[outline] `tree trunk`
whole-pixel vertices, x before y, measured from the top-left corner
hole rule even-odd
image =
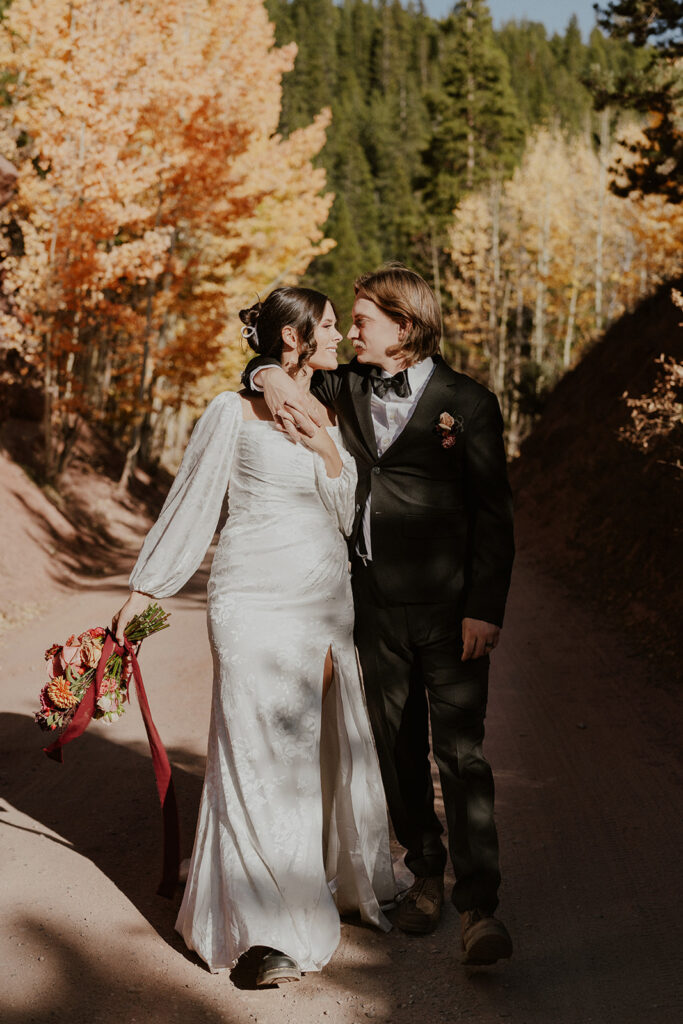
[[[53,394],[51,336],[49,330],[45,336],[44,375],[44,411],[43,422],[44,444],[44,480],[51,485],[53,481],[53,454],[54,448],[53,425],[53,407],[52,398]]]
[[[139,408],[135,423],[132,440],[127,452],[122,473],[117,486],[117,493],[122,494],[127,490],[129,482],[137,464],[137,459],[140,447],[144,417],[144,405],[152,328],[153,292],[154,285],[152,281],[149,282],[146,309],[146,320],[138,395],[138,402]]]
[[[52,484],[54,480],[54,442],[53,419],[54,376],[52,341],[53,320],[49,325],[44,337],[45,341],[44,386],[44,415],[43,420],[44,442],[44,476],[47,483]],[[58,220],[62,205],[61,199],[57,206],[49,250],[49,260],[50,272],[47,285],[47,291],[48,307],[52,288],[59,224]]]
[[[563,356],[563,365],[566,370],[570,366],[576,317],[579,287],[578,275],[579,271],[579,253],[578,244],[575,240],[573,259],[571,287],[570,299],[564,343]]]
[[[542,220],[539,236],[539,249],[537,259],[537,278],[534,322],[533,345],[534,359],[538,366],[542,366],[545,350],[545,320],[546,280],[549,258],[548,250],[550,221],[549,183],[546,181]]]
[[[494,384],[494,390],[501,402],[506,418],[509,411],[509,396],[505,385],[506,379],[509,353],[508,348],[508,323],[509,307],[512,290],[510,278],[506,278],[501,310],[498,338],[497,374]]]
[[[475,80],[472,65],[472,44],[473,20],[471,0],[467,0],[466,5],[467,17],[466,21],[467,41],[466,51],[467,69],[466,103],[467,140],[466,189],[470,192],[474,186],[475,162],[475,127],[474,116],[475,94]]]
[[[69,464],[78,436],[80,421],[77,415],[73,414],[70,421],[66,421],[62,428],[62,444],[57,462],[55,474],[55,481],[59,480]]]
[[[578,284],[575,278],[572,282],[569,310],[564,342],[563,359],[563,365],[566,370],[570,367],[571,360],[573,341],[578,294]]]
[[[512,384],[510,405],[508,419],[508,457],[517,457],[520,449],[521,421],[519,404],[521,377],[521,349],[523,337],[524,315],[524,278],[523,265],[524,249],[520,246],[518,250],[517,269],[517,296],[515,316],[515,327],[512,350],[511,380]]]
[[[433,225],[430,226],[430,243],[432,266],[433,284],[442,323],[442,333],[440,341],[440,351],[443,356],[444,353],[443,309],[442,304],[440,268],[439,264],[438,251],[435,240],[434,229]]]
[[[497,393],[497,383],[499,376],[498,364],[500,357],[500,349],[498,336],[499,322],[498,299],[500,275],[500,183],[493,183],[491,190],[491,273],[489,301],[488,332],[489,364],[489,379],[491,388]]]
[[[600,135],[598,189],[598,215],[595,262],[595,326],[598,333],[602,331],[604,321],[603,306],[604,260],[604,222],[607,182],[607,171],[609,136],[609,108],[605,108],[602,112],[600,118]]]
[[[136,417],[132,440],[127,452],[122,473],[118,483],[117,490],[120,495],[127,490],[130,478],[136,468],[141,443],[143,423],[145,418],[144,405],[146,393],[152,331],[153,302],[155,290],[155,282],[150,278],[147,288],[147,293],[145,327],[138,397],[139,409]],[[155,229],[160,225],[164,191],[162,182],[159,182],[158,203],[155,219]],[[177,236],[177,229],[172,234],[167,257],[169,261],[172,257]]]

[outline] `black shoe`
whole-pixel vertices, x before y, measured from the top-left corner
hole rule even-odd
[[[257,974],[256,983],[257,987],[264,987],[288,982],[301,980],[301,972],[296,962],[290,957],[272,948],[265,953],[260,963]]]
[[[400,903],[393,922],[403,931],[410,934],[427,934],[435,929],[439,920],[443,903],[444,893],[443,877],[441,875],[417,878]]]
[[[463,960],[463,964],[482,965],[491,965],[500,959],[509,958],[512,954],[512,942],[509,934],[503,923],[492,915],[478,909],[462,913],[462,940],[465,956]]]

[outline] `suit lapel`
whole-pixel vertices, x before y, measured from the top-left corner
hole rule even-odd
[[[453,394],[446,389],[454,388],[456,381],[443,360],[437,359],[435,368],[420,397],[409,419],[404,427],[384,453],[383,458],[388,457],[396,452],[417,433],[427,431],[433,428],[443,411],[453,412],[448,407],[448,403],[453,401]],[[369,399],[368,401],[368,416],[369,414]]]
[[[377,458],[377,448],[375,434],[371,414],[371,391],[366,368],[355,363],[355,372],[349,373],[350,393],[351,399],[358,422],[362,438],[369,452],[373,458]]]

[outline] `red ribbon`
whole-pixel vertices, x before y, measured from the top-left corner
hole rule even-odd
[[[133,646],[127,638],[122,646],[117,643],[114,636],[107,630],[94,681],[89,687],[77,708],[68,726],[55,742],[43,749],[48,756],[61,764],[63,760],[62,747],[83,733],[92,719],[101,692],[106,664],[111,654],[126,655],[130,660],[139,704],[148,738],[163,820],[163,862],[162,879],[157,891],[159,895],[171,898],[178,881],[180,850],[178,811],[170,764],[164,747],[153,721],[139,666]]]

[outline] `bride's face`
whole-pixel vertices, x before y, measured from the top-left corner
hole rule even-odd
[[[327,301],[321,320],[313,333],[317,348],[306,364],[313,370],[329,370],[334,369],[338,366],[337,349],[342,337],[336,326],[336,317],[331,303]]]

